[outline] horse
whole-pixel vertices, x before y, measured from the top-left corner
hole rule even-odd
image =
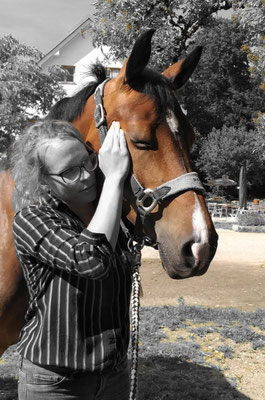
[[[191,165],[189,150],[194,139],[194,132],[178,102],[176,92],[190,77],[199,61],[202,50],[199,46],[183,59],[173,64],[162,73],[156,71],[148,67],[151,51],[151,40],[155,30],[148,30],[137,39],[129,56],[125,61],[117,77],[107,80],[103,68],[95,67],[96,81],[89,84],[71,98],[65,98],[52,108],[47,118],[67,120],[73,124],[87,142],[98,152],[100,147],[100,141],[94,115],[95,109],[99,107],[102,119],[100,123],[109,127],[113,121],[120,121],[121,128],[124,130],[131,159],[132,174],[142,197],[137,199],[128,179],[125,184],[125,191],[123,209],[128,224],[132,227],[136,225],[139,214],[139,209],[144,210],[141,228],[144,236],[149,238],[158,248],[162,265],[172,279],[184,279],[205,274],[216,251],[218,237],[207,209],[203,193]],[[23,324],[24,315],[28,302],[28,293],[14,249],[11,224],[14,214],[11,204],[14,183],[8,170],[0,173],[0,223],[1,231],[0,256],[0,354],[11,344],[16,343]],[[102,105],[96,105],[94,94],[97,88],[104,81],[101,95]],[[172,188],[181,184],[179,188],[171,193]],[[168,190],[168,195],[163,197]]]

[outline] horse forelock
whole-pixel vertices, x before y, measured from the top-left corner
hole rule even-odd
[[[179,103],[178,103],[174,88],[171,81],[167,78],[158,72],[148,67],[146,67],[138,77],[132,81],[125,81],[123,85],[123,90],[132,90],[142,94],[142,96],[147,96],[154,100],[156,107],[156,111],[158,115],[158,120],[162,116],[166,117],[168,109],[172,110],[176,115],[180,110]]]

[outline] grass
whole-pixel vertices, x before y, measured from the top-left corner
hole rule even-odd
[[[139,393],[138,400],[230,400],[234,399],[247,400],[264,400],[265,348],[265,309],[259,309],[254,312],[243,312],[233,308],[208,308],[197,306],[188,306],[181,297],[178,306],[148,307],[141,307],[140,314],[139,373]],[[13,348],[9,348],[0,362],[0,399],[5,400],[16,400],[16,355]]]
[[[264,226],[265,224],[265,217],[262,215],[255,213],[249,211],[249,212],[243,214],[239,214],[237,217],[237,218],[239,225],[244,226]]]
[[[141,308],[140,342],[139,353],[139,400],[210,400],[214,398],[219,400],[242,399],[263,399],[264,394],[261,387],[261,397],[249,397],[243,393],[251,391],[249,383],[245,383],[245,378],[249,375],[255,377],[257,367],[264,376],[265,348],[265,309],[261,309],[254,312],[243,312],[233,308],[208,308],[197,306],[188,306],[181,297],[178,306],[150,307]],[[254,378],[252,386],[256,385]]]

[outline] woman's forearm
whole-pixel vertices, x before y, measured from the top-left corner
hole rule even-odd
[[[94,215],[87,228],[92,232],[103,233],[105,234],[113,249],[115,249],[119,232],[120,223],[122,206],[123,188],[124,184],[122,180],[118,179],[114,179],[112,177],[105,179],[103,186],[102,191],[97,208]]]
[[[105,179],[97,208],[93,217],[88,226],[88,229],[92,232],[103,233],[105,234],[113,249],[115,249],[118,236],[121,216],[123,192],[123,188],[124,182],[129,170],[129,154],[124,133],[120,128],[119,122],[114,121],[110,128],[103,144],[99,151],[99,166],[105,177]]]

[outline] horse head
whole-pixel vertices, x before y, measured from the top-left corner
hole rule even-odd
[[[117,77],[108,81],[105,85],[103,98],[105,115],[108,127],[115,120],[120,121],[121,127],[125,133],[131,158],[133,174],[142,187],[150,189],[150,193],[156,189],[177,178],[189,175],[192,171],[190,160],[189,150],[194,140],[194,133],[192,128],[177,101],[176,89],[180,88],[189,78],[198,63],[201,53],[201,47],[197,48],[184,59],[172,65],[161,74],[147,67],[151,52],[151,40],[154,30],[149,30],[137,40],[130,55],[126,61]],[[151,212],[147,213],[144,222],[144,232],[157,243],[163,267],[171,278],[180,279],[204,274],[207,270],[216,250],[218,238],[206,206],[203,194],[191,185],[184,187],[161,201],[156,202]],[[95,105],[93,95],[87,102],[81,115],[72,123],[82,132],[85,139],[89,141],[97,150],[100,146],[95,122],[92,122]],[[130,222],[134,225],[139,206],[128,180],[126,183],[124,209]]]

